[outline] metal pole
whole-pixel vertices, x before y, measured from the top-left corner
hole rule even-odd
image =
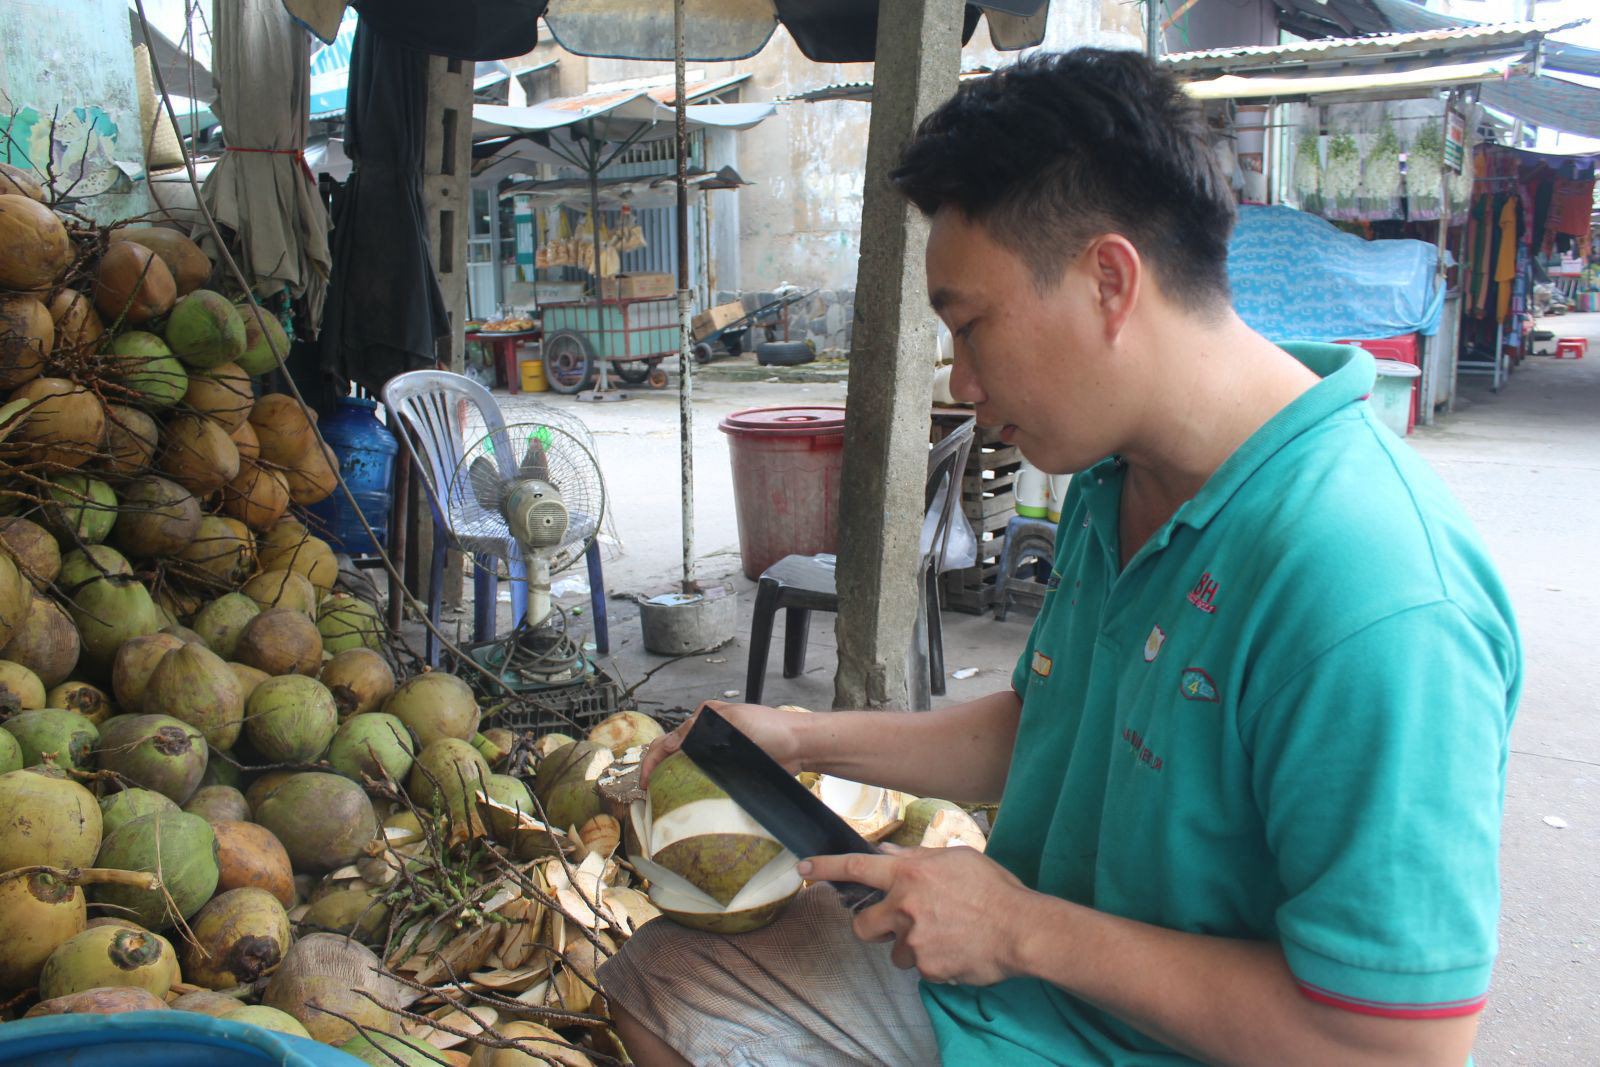
[[[1152,59],[1158,59],[1162,53],[1161,32],[1161,24],[1159,12],[1159,0],[1145,0],[1146,14],[1146,48],[1148,56]]]
[[[693,593],[698,589],[693,577],[694,543],[693,507],[693,457],[692,416],[693,360],[691,350],[691,296],[689,274],[688,204],[686,178],[688,147],[686,112],[685,29],[685,0],[674,0],[676,157],[677,184],[676,203],[678,276],[677,280],[680,335],[680,372],[679,405],[680,412],[682,559],[682,593]]]
[[[594,254],[593,273],[595,292],[596,324],[603,324],[605,320],[603,301],[602,245],[599,233],[600,220],[598,216],[599,208],[598,176],[600,168],[598,143],[592,136],[588,138],[590,152],[587,169],[589,181],[591,234]],[[596,393],[604,393],[609,389],[608,366],[609,361],[602,355],[597,357],[598,369]]]

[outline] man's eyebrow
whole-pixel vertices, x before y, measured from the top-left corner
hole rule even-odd
[[[930,296],[930,304],[933,311],[940,312],[950,305],[961,301],[963,296],[957,291],[944,286],[934,290]]]

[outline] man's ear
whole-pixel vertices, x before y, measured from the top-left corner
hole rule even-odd
[[[1096,285],[1096,304],[1102,319],[1107,344],[1114,344],[1126,326],[1138,301],[1143,285],[1144,266],[1138,251],[1126,237],[1112,233],[1094,239],[1086,251],[1086,260],[1093,273]]]

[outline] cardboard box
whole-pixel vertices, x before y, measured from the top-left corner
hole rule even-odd
[[[696,341],[722,329],[746,315],[743,305],[739,300],[711,308],[696,315],[692,321],[692,334]]]
[[[669,273],[638,273],[608,276],[602,279],[602,296],[607,299],[619,298],[630,299],[670,297],[675,291],[675,276]]]

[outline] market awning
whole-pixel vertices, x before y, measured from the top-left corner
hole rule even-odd
[[[674,201],[677,179],[675,173],[657,176],[600,178],[597,183],[599,198],[603,204],[625,202],[635,207],[668,205]],[[586,177],[548,181],[525,181],[513,183],[500,192],[501,199],[513,196],[528,196],[537,204],[555,204],[588,200],[590,184]],[[692,169],[687,172],[685,185],[692,191],[713,191],[739,188],[751,185],[731,167],[726,166],[716,171]]]
[[[1186,82],[1183,87],[1191,97],[1201,100],[1321,97],[1336,94],[1369,94],[1414,91],[1429,92],[1439,87],[1479,83],[1504,77],[1515,61],[1500,59],[1475,62],[1422,67],[1413,70],[1319,76],[1246,76],[1226,75],[1205,81]]]

